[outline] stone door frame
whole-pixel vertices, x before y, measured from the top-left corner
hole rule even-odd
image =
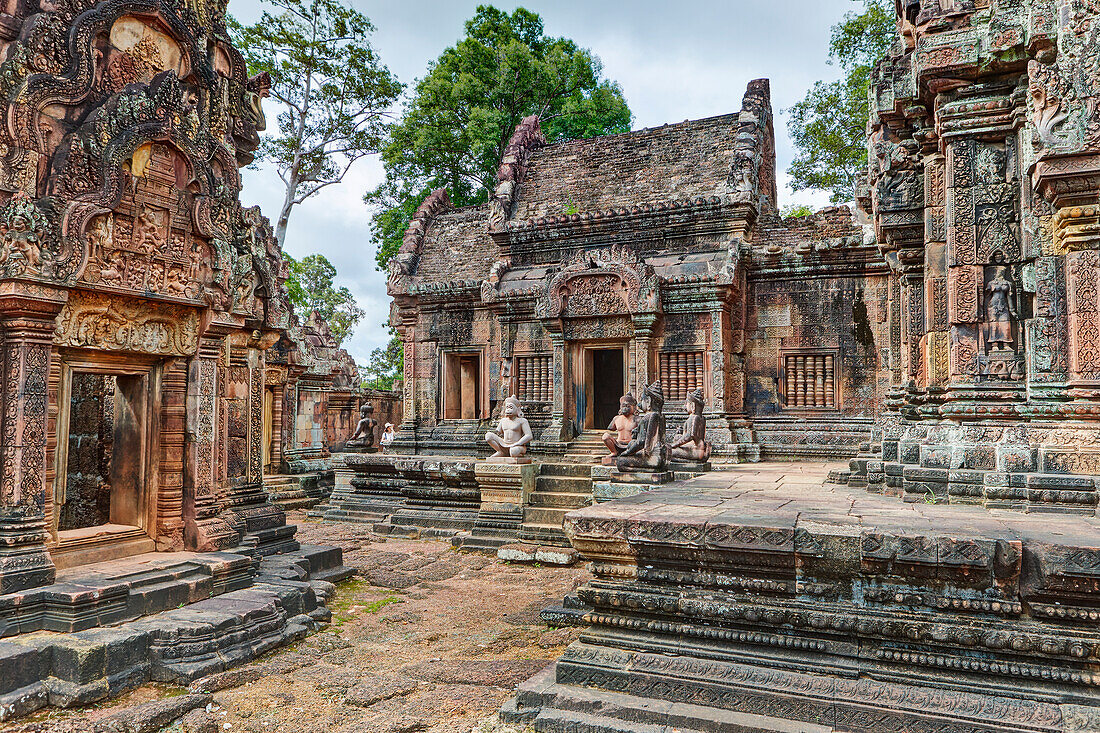
[[[566,398],[567,413],[579,430],[602,429],[607,427],[592,423],[594,416],[593,407],[594,403],[593,364],[593,351],[621,348],[623,361],[623,394],[630,389],[633,345],[633,339],[609,338],[592,340],[572,341],[567,344],[572,367],[571,372],[580,378],[568,382]],[[577,413],[577,390],[583,386],[586,408],[583,421]]]
[[[57,413],[53,459],[53,486],[49,494],[47,523],[50,537],[48,544],[55,567],[62,568],[155,551],[159,478],[160,434],[163,366],[161,358],[134,354],[91,352],[65,349],[59,353],[60,374],[57,389]],[[82,530],[58,531],[59,510],[58,498],[64,494],[67,473],[72,380],[74,372],[139,377],[144,379],[144,417],[139,495],[141,524],[127,529],[105,530],[94,534]]]

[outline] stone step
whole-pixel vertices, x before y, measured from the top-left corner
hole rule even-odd
[[[524,525],[545,525],[561,527],[564,519],[565,514],[572,510],[559,507],[541,507],[529,506],[524,508]]]
[[[536,491],[545,492],[570,493],[591,493],[592,482],[590,478],[554,476],[538,476],[536,479]]]
[[[590,479],[590,470],[586,467],[574,464],[562,463],[543,463],[540,468],[539,477],[561,477]]]
[[[562,508],[567,510],[578,509],[593,504],[593,498],[591,493],[542,492],[537,490],[529,496],[528,505],[532,507],[549,508]]]
[[[551,524],[542,525],[525,523],[520,529],[519,536],[521,542],[539,545],[551,545],[569,548],[570,544],[562,528]]]
[[[783,720],[762,714],[739,712],[693,704],[670,702],[654,705],[652,700],[622,693],[554,683],[554,664],[530,679],[519,686],[516,697],[501,708],[500,718],[505,724],[526,725],[539,733],[669,733],[703,733],[707,731],[721,731],[725,733],[828,733],[832,726]]]
[[[70,632],[128,621],[245,587],[251,583],[254,572],[252,557],[233,553],[149,553],[125,559],[84,565],[57,572],[56,583],[0,596],[0,637],[40,630]]]

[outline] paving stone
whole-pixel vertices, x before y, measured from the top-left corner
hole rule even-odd
[[[579,560],[579,554],[572,548],[561,548],[549,546],[541,546],[535,551],[534,558],[536,562],[546,563],[556,565],[568,566],[573,564]]]
[[[511,544],[500,547],[497,551],[497,558],[503,561],[526,563],[534,562],[537,546],[524,544]]]
[[[419,684],[417,680],[406,677],[366,675],[350,688],[345,696],[345,700],[348,704],[363,707],[372,705],[380,701],[406,695],[414,691]]]
[[[190,711],[204,707],[212,701],[212,696],[208,694],[189,694],[150,702],[113,714],[96,727],[104,733],[154,733],[170,725]]]

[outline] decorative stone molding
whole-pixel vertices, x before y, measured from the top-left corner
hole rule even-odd
[[[73,293],[58,318],[58,324],[53,343],[63,346],[163,355],[189,356],[196,354],[199,325],[196,310],[165,304],[136,303],[124,297],[99,295],[77,291]]]
[[[512,205],[518,192],[517,190],[526,172],[527,162],[531,152],[547,144],[541,129],[538,115],[532,115],[523,119],[517,127],[507,145],[497,174],[496,185],[489,201],[489,227],[491,231],[502,227],[510,215]]]

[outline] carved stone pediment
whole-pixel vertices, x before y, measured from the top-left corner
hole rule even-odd
[[[198,314],[196,310],[164,303],[135,300],[126,297],[74,291],[58,318],[53,342],[59,346],[102,349],[159,355],[190,356],[196,352],[198,340]]]
[[[561,270],[550,279],[545,295],[538,301],[538,315],[543,318],[615,316],[657,311],[659,307],[658,279],[652,268],[627,247],[612,247],[606,249],[581,251],[565,259]]]

